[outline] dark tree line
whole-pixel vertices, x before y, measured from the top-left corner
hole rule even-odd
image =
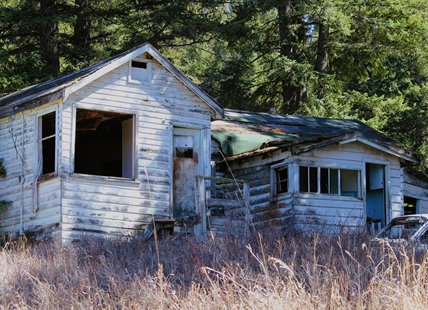
[[[428,145],[427,134],[428,123],[427,118],[428,90],[426,82],[427,69],[428,3],[421,0],[245,0],[237,1],[203,0],[4,0],[0,5],[0,94],[4,95],[29,85],[77,70],[144,42],[150,42],[221,104],[226,107],[250,110],[266,111],[269,102],[274,101],[280,113],[346,118],[357,118],[397,139],[426,158]]]

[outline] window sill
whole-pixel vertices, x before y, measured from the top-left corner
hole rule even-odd
[[[106,176],[91,175],[74,173],[70,175],[70,179],[72,180],[81,181],[87,181],[93,183],[122,183],[128,185],[133,185],[137,187],[140,185],[140,181],[133,179],[120,177]]]
[[[54,172],[50,173],[49,173],[39,176],[37,180],[37,183],[41,183],[58,177],[58,175]]]
[[[132,84],[141,85],[150,85],[152,84],[151,81],[141,80],[129,79],[128,77],[128,83]]]
[[[357,197],[344,196],[334,195],[325,194],[309,193],[296,193],[293,195],[297,198],[303,198],[322,199],[334,200],[347,201],[361,201],[364,199]]]

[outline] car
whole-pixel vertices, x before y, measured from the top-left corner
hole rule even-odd
[[[391,220],[391,222],[378,232],[372,242],[386,242],[395,248],[401,245],[407,246],[408,245],[415,247],[419,251],[426,251],[428,248],[428,214],[412,214],[397,217]]]

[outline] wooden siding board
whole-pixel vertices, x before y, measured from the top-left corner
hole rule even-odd
[[[144,169],[145,167],[149,167],[154,169],[158,168],[159,169],[170,169],[170,162],[162,161],[164,162],[153,162],[155,161],[139,158],[137,158],[137,161],[138,167]],[[139,178],[140,180],[140,175]]]
[[[76,215],[83,214],[86,216],[90,216],[93,214],[100,214],[97,216],[106,216],[111,218],[115,217],[124,218],[139,216],[144,216],[145,217],[157,214],[160,214],[168,216],[169,214],[169,209],[165,207],[153,206],[149,203],[145,205],[112,204],[107,204],[103,202],[84,201],[82,200],[79,201],[65,198],[63,201],[63,214],[72,215]],[[116,217],[111,215],[116,214]]]
[[[149,213],[135,214],[128,213],[124,214],[121,214],[113,212],[106,212],[82,210],[77,209],[73,208],[73,210],[62,214],[64,224],[65,223],[78,223],[102,226],[107,226],[123,228],[133,228],[137,226],[141,228],[141,225],[149,225],[152,221],[152,216],[161,217],[168,217],[169,213],[159,209],[153,210]]]
[[[114,194],[95,194],[88,190],[84,192],[75,191],[69,190],[64,189],[63,198],[67,198],[71,200],[77,200],[99,202],[103,202],[107,204],[116,204],[123,205],[121,204],[130,205],[153,205],[161,207],[165,207],[166,203],[165,201],[152,199],[148,200],[149,199],[142,199],[139,197],[127,197],[117,193],[113,195]]]
[[[95,183],[79,182],[64,182],[63,188],[65,191],[74,192],[90,193],[96,195],[114,196],[118,196],[137,199],[142,198],[146,199],[148,193],[143,191],[138,187],[128,187],[120,183],[116,184],[109,184],[100,186]],[[157,192],[153,192],[151,197],[155,200],[161,201],[167,199],[169,199],[169,195],[162,194]]]

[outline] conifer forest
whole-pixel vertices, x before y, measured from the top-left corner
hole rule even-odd
[[[186,0],[0,0],[0,96],[80,69],[148,41],[223,107],[253,111],[267,111],[270,102],[274,102],[278,113],[284,114],[357,119],[388,135],[418,153],[421,159],[420,169],[424,170],[428,162],[428,2],[424,0],[246,0],[237,1],[209,0],[192,1]]]

